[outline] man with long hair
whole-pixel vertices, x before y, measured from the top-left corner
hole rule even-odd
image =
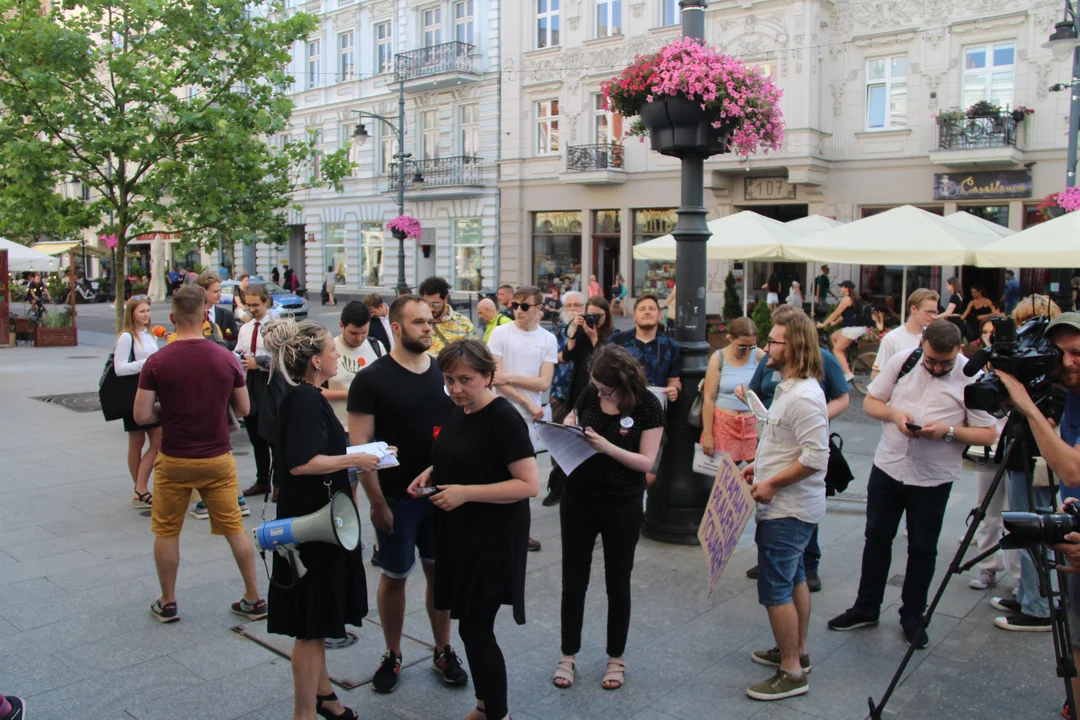
[[[804,554],[810,539],[826,511],[825,478],[828,462],[828,414],[825,397],[818,381],[822,374],[822,362],[813,321],[807,315],[791,313],[771,328],[767,348],[768,366],[780,372],[783,379],[775,393],[768,422],[764,424],[755,462],[743,469],[743,477],[754,482],[751,492],[758,503],[756,536],[759,569],[758,592],[760,604],[766,606],[776,647],[752,652],[752,661],[778,669],[772,678],[747,688],[747,695],[756,700],[777,700],[807,693],[810,658],[807,652],[807,632],[810,614],[810,593],[806,580]]]

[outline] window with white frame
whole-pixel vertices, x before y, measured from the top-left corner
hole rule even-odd
[[[379,160],[380,174],[385,175],[389,175],[391,171],[391,165],[396,162],[395,155],[397,151],[397,140],[393,133],[384,128],[380,137],[380,156]]]
[[[483,230],[481,218],[454,219],[454,241],[453,288],[459,291],[476,291],[481,290],[483,261]]]
[[[424,47],[431,47],[442,43],[442,7],[432,7],[422,11],[423,37]]]
[[[320,86],[321,70],[321,40],[308,41],[307,48],[307,68],[308,88],[314,88]]]
[[[622,117],[606,109],[603,95],[599,93],[594,95],[593,108],[593,136],[595,144],[620,144],[623,136],[622,127]]]
[[[662,0],[661,15],[661,26],[670,26],[679,24],[681,20],[679,4],[679,0]]]
[[[748,62],[747,64],[758,71],[763,77],[776,79],[777,73],[777,60],[761,60],[759,61]]]
[[[468,157],[479,157],[480,150],[479,104],[474,103],[459,106],[459,121],[461,145],[461,155]]]
[[[359,285],[369,287],[379,287],[382,273],[384,231],[382,222],[362,222],[360,228],[359,265]]]
[[[338,79],[339,82],[351,80],[355,78],[355,62],[356,58],[355,47],[355,32],[351,30],[338,34],[338,40],[339,56]]]
[[[906,56],[875,57],[867,60],[866,79],[866,100],[865,125],[867,130],[882,130],[907,127],[907,83],[908,61]]]
[[[596,17],[595,38],[603,38],[622,34],[622,0],[596,0]]]
[[[346,236],[344,223],[326,223],[324,227],[324,252],[323,265],[335,274],[335,278],[338,283],[345,284],[347,275],[346,250]]]
[[[375,40],[375,69],[376,73],[388,73],[392,71],[393,67],[393,49],[392,26],[391,21],[377,23],[374,30]]]
[[[421,113],[421,159],[425,160],[436,159],[439,155],[439,123],[438,118],[439,112],[436,108],[435,110],[426,110]]]
[[[542,155],[559,152],[559,101],[555,99],[540,101],[536,103],[536,155]]]
[[[454,26],[455,40],[459,42],[470,44],[474,44],[474,0],[457,0],[454,4]]]
[[[537,4],[537,48],[554,47],[559,46],[560,42],[559,36],[560,14],[560,0],[535,0]]]
[[[966,109],[982,99],[1002,107],[1013,104],[1015,81],[1015,42],[1005,42],[965,48],[964,53],[963,78],[963,105]]]

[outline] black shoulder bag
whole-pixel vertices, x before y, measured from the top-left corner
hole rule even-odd
[[[123,376],[116,375],[114,365],[114,354],[110,353],[105,363],[104,369],[99,381],[99,400],[105,420],[110,421],[121,419],[132,414],[134,401],[138,389],[139,375]],[[134,362],[134,338],[132,334],[132,343],[128,362]]]

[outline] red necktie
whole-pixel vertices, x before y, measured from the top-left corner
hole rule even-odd
[[[250,352],[253,356],[256,352],[256,348],[259,330],[260,326],[260,322],[256,321],[253,329]]]

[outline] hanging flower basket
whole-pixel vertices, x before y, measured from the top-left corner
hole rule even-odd
[[[649,137],[653,151],[676,157],[705,157],[733,151],[745,159],[759,151],[778,150],[783,143],[784,123],[778,104],[782,93],[771,80],[738,59],[721,53],[713,47],[691,38],[680,38],[651,55],[640,56],[617,76],[606,81],[601,86],[608,109],[626,117],[638,117],[631,124],[628,136]]]
[[[1069,212],[1080,210],[1080,187],[1069,187],[1062,191],[1046,196],[1037,209],[1041,212],[1046,219],[1051,219],[1059,217]]]
[[[420,221],[413,217],[406,215],[401,215],[386,223],[384,227],[392,231],[393,236],[398,239],[412,238],[417,239],[422,238],[422,227]]]

